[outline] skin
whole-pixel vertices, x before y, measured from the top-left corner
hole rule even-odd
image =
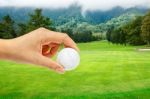
[[[60,73],[64,73],[64,68],[59,64],[51,59],[49,58],[56,54],[61,44],[65,45],[63,46],[65,47],[69,47],[79,51],[79,50],[76,44],[67,34],[51,31],[47,29],[41,27],[41,28],[35,30],[31,32],[17,38],[5,40],[4,39],[0,39],[0,59],[6,59],[15,61],[20,62],[33,64],[47,67],[55,71]]]

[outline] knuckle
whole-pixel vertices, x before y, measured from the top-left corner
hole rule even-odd
[[[63,33],[64,37],[68,37],[68,34],[67,33]]]
[[[47,29],[43,27],[39,27],[41,28],[38,28],[38,30],[45,30]]]
[[[50,69],[55,70],[59,69],[58,68],[58,66],[52,65],[51,64]]]
[[[37,29],[37,33],[39,33],[39,35],[43,34],[41,35],[45,34],[47,34],[45,33],[49,30],[43,27],[41,27]]]
[[[66,33],[64,33],[64,39],[68,38],[70,36]]]

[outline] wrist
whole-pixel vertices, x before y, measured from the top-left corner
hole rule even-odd
[[[10,54],[11,48],[10,50],[11,46],[11,41],[9,40],[0,39],[0,59],[6,59],[10,58]]]

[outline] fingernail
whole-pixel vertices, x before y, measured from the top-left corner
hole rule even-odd
[[[63,68],[58,68],[55,70],[62,74],[64,74],[64,72],[65,72]]]

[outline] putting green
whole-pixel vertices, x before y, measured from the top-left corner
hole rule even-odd
[[[150,52],[140,52],[135,49],[141,46],[135,47],[130,46],[112,45],[105,41],[100,41],[102,42],[98,42],[84,43],[78,44],[80,48],[81,52],[80,51],[81,57],[81,61],[80,65],[76,70],[68,72],[62,75],[56,73],[46,68],[30,65],[19,64],[12,62],[4,61],[0,61],[0,98],[13,98],[24,99],[29,98],[42,99],[47,98],[54,99],[52,98],[59,99],[93,99],[97,98],[106,99],[112,99],[116,98],[127,99],[148,99],[150,96]]]

